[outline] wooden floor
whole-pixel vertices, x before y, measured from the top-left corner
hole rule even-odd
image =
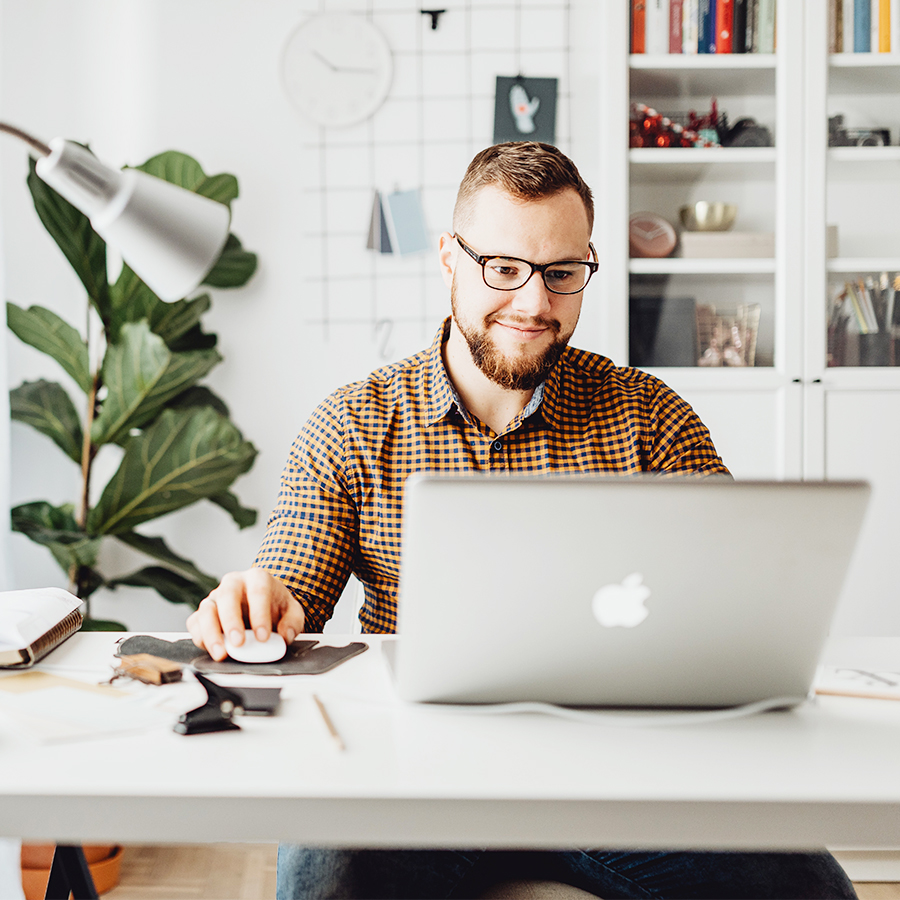
[[[122,874],[119,885],[104,895],[104,900],[274,900],[276,889],[276,863],[277,845],[259,844],[209,844],[199,845],[127,846],[123,855]]]
[[[127,847],[123,856],[122,879],[118,886],[103,896],[105,900],[275,900],[276,845],[221,844],[213,845],[136,846]],[[855,885],[860,900],[900,900],[900,883],[860,883]]]

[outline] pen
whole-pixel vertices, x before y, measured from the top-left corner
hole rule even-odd
[[[324,705],[320,699],[315,693],[311,695],[325,724],[329,733],[335,742],[339,750],[344,751],[346,747],[340,735],[336,729]]]

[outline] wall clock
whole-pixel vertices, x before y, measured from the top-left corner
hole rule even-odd
[[[391,85],[393,66],[390,48],[382,33],[369,21],[361,16],[345,14],[324,14],[311,17],[292,33],[285,46],[282,58],[282,75],[288,96],[301,114],[320,125],[328,127],[343,127],[355,124],[371,116],[385,100]]]

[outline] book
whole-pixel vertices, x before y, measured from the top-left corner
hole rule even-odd
[[[668,0],[644,0],[645,10],[645,52],[649,55],[662,55],[668,52],[669,23],[668,18]]]
[[[877,47],[879,53],[889,52],[892,50],[891,39],[891,15],[890,0],[878,0],[879,4],[878,9],[878,40]]]
[[[15,591],[0,593],[0,668],[25,668],[31,666],[80,629],[83,619],[80,609],[82,601],[67,591],[57,588]]]
[[[842,48],[841,52],[848,53],[854,52],[854,42],[855,0],[842,0],[842,25],[841,29],[842,39]]]
[[[854,0],[854,33],[853,48],[856,53],[871,51],[871,5],[870,0]]]
[[[734,53],[743,53],[747,52],[746,39],[747,15],[747,9],[749,0],[734,0],[733,29],[733,43],[732,45]]]
[[[733,0],[716,0],[716,12],[715,53],[733,53],[734,4]]]
[[[774,257],[774,233],[733,231],[725,232],[695,232],[683,231],[680,238],[682,258],[741,258]]]
[[[758,52],[758,0],[748,0],[747,16],[745,40],[745,52],[751,53]]]
[[[829,53],[833,54],[841,52],[842,48],[842,17],[841,0],[828,0],[828,41]]]
[[[683,0],[683,43],[682,45],[684,54],[697,54],[699,45],[699,4],[700,0]]]
[[[684,0],[670,0],[669,15],[669,53],[673,53],[678,54],[683,52],[683,10]]]
[[[632,0],[631,9],[631,53],[637,54],[646,52],[645,38],[645,0]]]
[[[702,54],[715,53],[715,30],[716,0],[699,0],[698,21],[698,52]]]
[[[759,0],[757,18],[758,40],[758,53],[773,53],[775,49],[775,34],[776,0]]]

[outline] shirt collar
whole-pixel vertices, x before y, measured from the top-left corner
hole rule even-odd
[[[425,400],[427,411],[427,424],[431,425],[443,418],[458,400],[456,393],[447,375],[442,356],[442,346],[449,336],[451,318],[447,317],[438,329],[431,346],[427,352],[426,363],[426,383]]]
[[[466,409],[448,376],[443,361],[442,348],[449,336],[451,317],[447,317],[440,326],[427,353],[428,389],[425,396],[428,410],[427,421],[430,426],[445,416],[454,405],[463,417],[472,424]],[[523,421],[533,414],[541,405],[545,394],[545,381],[536,388],[532,397],[524,409],[516,418],[517,423]]]

